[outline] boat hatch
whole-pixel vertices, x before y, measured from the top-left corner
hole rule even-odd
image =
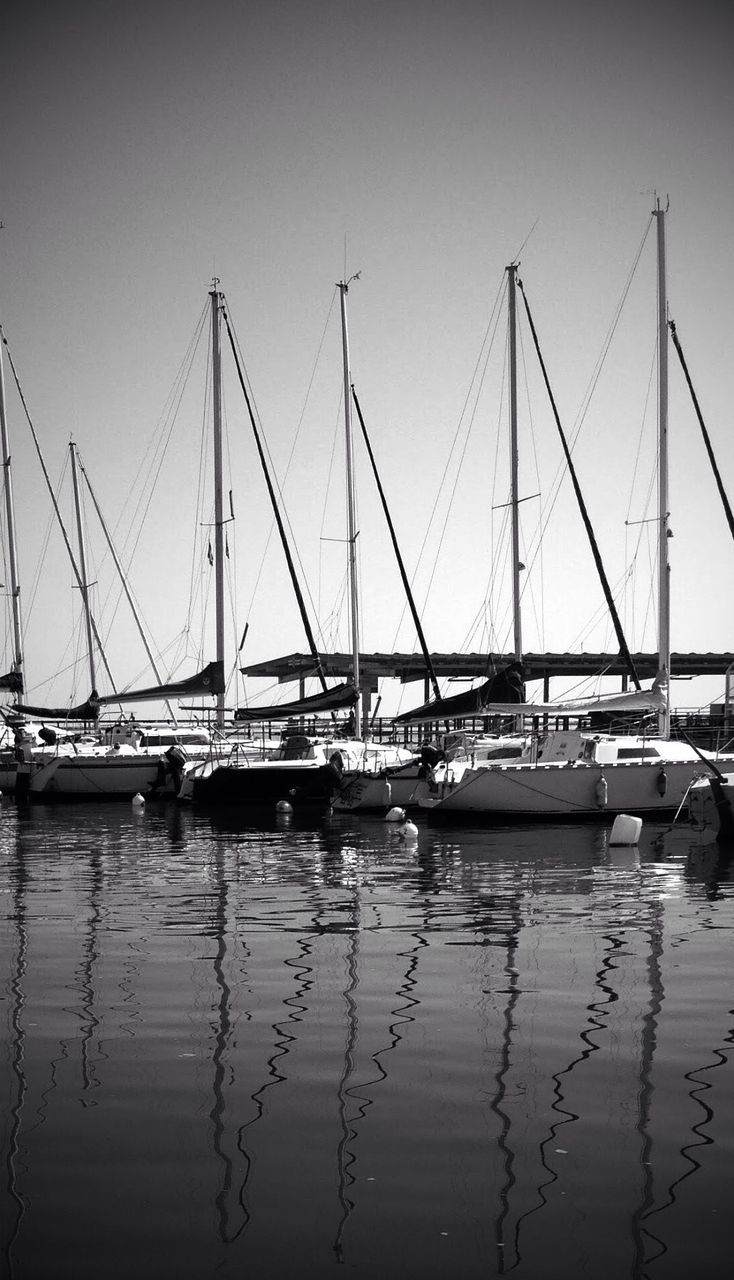
[[[275,758],[283,760],[293,760],[315,758],[314,744],[306,735],[292,734],[285,739],[278,750]]]
[[[540,744],[537,757],[538,762],[561,761],[572,761],[588,757],[590,745],[593,752],[594,740],[585,739],[580,733],[572,731],[558,731],[547,734]]]

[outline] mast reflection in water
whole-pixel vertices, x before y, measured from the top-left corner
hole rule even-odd
[[[154,1267],[162,1277],[321,1276],[342,1268],[359,1277],[624,1277],[672,1280],[703,1267],[713,1277],[729,1272],[732,1238],[728,1193],[734,1131],[730,959],[734,937],[734,891],[729,866],[689,828],[645,827],[639,850],[611,850],[603,827],[447,831],[421,827],[415,845],[398,840],[389,824],[340,816],[311,829],[286,821],[251,830],[164,806],[139,812],[118,806],[18,811],[5,804],[0,821],[2,876],[2,1258],[9,1279],[123,1277]]]

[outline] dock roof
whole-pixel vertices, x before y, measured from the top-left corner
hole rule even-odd
[[[602,674],[622,677],[628,670],[619,654],[590,653],[526,653],[523,657],[526,681],[558,677],[578,677]],[[421,653],[361,653],[360,658],[361,683],[366,687],[376,688],[378,679],[391,678],[406,683],[426,679],[426,663]],[[433,653],[431,659],[437,677],[445,679],[481,679],[514,660],[513,654],[451,653]],[[314,661],[310,654],[293,653],[240,668],[245,676],[275,680],[282,683],[314,675]],[[723,675],[734,663],[734,653],[672,653],[671,677],[691,677],[705,675]],[[325,675],[347,679],[352,672],[352,655],[345,653],[321,654]],[[658,669],[658,655],[654,653],[636,653],[632,655],[639,679],[654,679]]]

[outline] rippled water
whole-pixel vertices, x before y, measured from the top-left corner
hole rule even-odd
[[[10,1280],[104,1277],[311,1277],[344,1270],[358,1277],[515,1277],[526,1280],[728,1275],[732,1244],[734,894],[729,866],[691,830],[646,824],[638,851],[610,848],[602,827],[449,831],[421,825],[416,844],[401,842],[384,823],[341,816],[314,828],[241,829],[168,806],[139,813],[122,805],[0,811],[2,1018],[3,1261]]]

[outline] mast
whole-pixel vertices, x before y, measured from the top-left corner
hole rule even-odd
[[[259,458],[290,576],[310,650],[323,693],[327,692],[326,676],[306,608],[305,602],[296,571],[274,486],[269,470],[255,415],[240,361],[234,334],[230,322],[227,310],[223,308],[223,315],[239,381],[248,412]]]
[[[224,665],[224,551],[223,528],[223,473],[222,450],[221,379],[221,310],[223,298],[217,287],[220,281],[214,277],[211,293],[212,366],[215,509],[214,517],[215,535],[214,564],[215,586],[216,660]],[[224,729],[225,694],[221,692],[217,694],[215,725],[220,730]]]
[[[658,633],[659,665],[666,677],[665,707],[659,713],[659,734],[666,739],[670,732],[670,571],[668,545],[669,536],[668,457],[668,344],[666,270],[665,213],[658,197],[653,214],[657,220],[658,306],[658,608]]]
[[[355,495],[351,406],[351,382],[346,303],[347,288],[356,275],[345,281],[339,282],[343,356],[344,402],[346,454],[348,566],[351,608],[351,625],[353,680],[360,697],[355,705],[355,738],[362,737],[362,717],[360,675],[360,650],[358,596],[356,558]]]
[[[510,500],[512,523],[512,594],[513,616],[513,643],[515,660],[522,663],[522,645],[520,599],[520,578],[521,564],[519,554],[518,433],[517,426],[517,363],[516,340],[516,280],[517,264],[513,263],[506,268],[508,274],[509,380],[510,452],[511,490]]]
[[[520,289],[541,370],[559,435],[567,467],[589,542],[592,554],[619,644],[619,652],[624,658],[636,689],[641,688],[633,659],[623,631],[611,589],[601,557],[596,539],[581,490],[569,446],[563,429],[540,346],[537,333],[522,280],[518,279],[517,283]]]
[[[3,336],[2,340],[7,350],[9,365],[13,375],[16,387],[26,418],[44,479],[77,585],[83,591],[83,581],[59,507],[40,445],[11,353]],[[112,689],[116,691],[115,683],[104,651],[104,647],[93,618],[90,614],[90,621],[94,638]]]
[[[15,521],[6,409],[2,347],[5,341],[3,336],[0,345],[0,440],[2,451],[3,483],[5,498],[7,533],[7,557],[9,570],[13,628],[13,649],[12,670],[22,674],[23,654],[21,608],[16,546]]]
[[[77,452],[77,462],[85,482],[96,512],[118,575],[140,636],[158,684],[164,684],[142,624],[139,613],[132,595],[125,572],[121,563],[111,536],[83,463]],[[175,711],[170,701],[166,698],[165,705],[174,724],[178,723]]]
[[[78,537],[79,571],[79,583],[82,596],[87,637],[88,660],[91,690],[97,690],[96,677],[92,620],[86,562],[86,550],[78,481],[76,449],[74,442],[70,441],[70,452],[74,499]]]
[[[426,666],[426,671],[432,685],[434,696],[438,701],[440,697],[440,691],[431,656],[428,650],[425,637],[397,539],[395,530],[380,477],[364,419],[355,389],[352,384],[351,390],[354,403],[382,505],[407,600],[413,619]]]

